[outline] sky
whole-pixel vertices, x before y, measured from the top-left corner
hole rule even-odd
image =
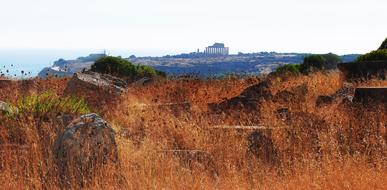
[[[81,48],[90,49],[122,49],[166,53],[178,53],[195,51],[217,42],[222,42],[229,46],[232,53],[265,51],[322,53],[332,52],[340,54],[353,53],[364,53],[376,49],[387,36],[387,0],[248,0],[0,0],[0,48],[36,48],[77,49]]]

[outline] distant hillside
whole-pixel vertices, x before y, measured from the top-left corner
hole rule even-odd
[[[156,57],[139,57],[131,56],[128,60],[135,64],[147,65],[171,75],[193,74],[203,76],[218,75],[234,73],[235,74],[256,74],[269,73],[273,71],[278,67],[285,64],[292,64],[301,63],[307,54],[301,53],[287,53],[265,52],[261,52],[259,53],[251,53],[247,54],[239,53],[238,55],[220,56],[201,56],[190,54],[184,54],[172,56]],[[75,60],[68,60],[60,59],[54,63],[52,67],[45,68],[39,73],[39,77],[44,78],[50,75],[59,77],[66,76],[71,76],[73,73],[82,71],[83,69],[88,70],[94,62],[105,54],[92,54],[85,57],[80,57]],[[341,57],[344,62],[349,62],[354,60],[360,55],[352,54],[350,55],[343,55]]]
[[[60,59],[54,62],[53,66],[44,68],[43,70],[39,72],[38,77],[45,78],[48,76],[54,76],[59,77],[68,76],[72,76],[74,73],[82,71],[84,69],[88,70],[89,69],[90,69],[92,64],[99,58],[100,58],[106,55],[103,54],[91,54],[85,57],[80,57],[74,60],[68,60]]]

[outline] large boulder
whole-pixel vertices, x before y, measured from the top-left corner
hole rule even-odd
[[[76,73],[68,83],[64,92],[67,95],[71,95],[85,98],[88,103],[92,105],[99,105],[107,103],[116,100],[121,94],[125,92],[128,85],[125,81],[115,77],[109,75],[96,73],[89,71],[80,73]]]
[[[154,79],[148,77],[144,77],[140,79],[130,84],[132,85],[130,86],[137,87],[145,86],[154,82]]]
[[[338,64],[338,67],[344,79],[350,81],[365,80],[374,79],[372,78],[386,79],[387,77],[387,61],[361,61],[363,62],[342,63]]]
[[[270,88],[270,82],[266,81],[263,81],[256,85],[251,86],[246,89],[242,92],[240,96],[247,98],[251,100],[261,101],[262,100],[269,100],[272,98],[272,94]]]
[[[211,104],[210,103],[209,108],[214,111],[218,111],[239,110],[244,110],[249,111],[253,110],[257,111],[261,102],[271,100],[273,96],[270,89],[270,83],[266,81],[263,81],[258,84],[251,86],[247,88],[238,96],[224,101],[218,104]]]
[[[351,84],[347,83],[344,83],[343,87],[338,90],[334,93],[330,95],[325,96],[323,95],[318,97],[316,101],[316,107],[320,108],[325,106],[329,106],[334,104],[337,103],[351,103],[355,92],[355,88]]]
[[[89,186],[95,179],[95,177],[101,175],[105,168],[109,168],[109,171],[113,171],[117,169],[119,165],[118,151],[115,139],[115,133],[106,121],[96,114],[87,114],[72,122],[63,133],[59,135],[55,141],[53,151],[55,164],[56,164],[62,188],[85,187]]]
[[[379,103],[386,104],[387,106],[387,87],[363,87],[359,88],[356,88],[355,93],[353,100],[354,102],[359,103],[367,104],[374,103]]]

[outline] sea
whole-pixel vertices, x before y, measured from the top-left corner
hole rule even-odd
[[[106,52],[108,55],[117,56],[128,57],[132,55],[139,56],[159,56],[166,55],[167,50],[157,50],[153,49],[145,50],[136,50],[114,49],[111,50],[107,49],[0,49],[0,73],[10,78],[24,79],[27,78],[35,77],[43,68],[51,66],[57,60],[61,58],[67,60],[72,60],[82,56],[86,56],[90,54],[98,53],[102,53]]]

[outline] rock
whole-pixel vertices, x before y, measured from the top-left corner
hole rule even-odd
[[[86,88],[91,89],[96,88],[105,89],[103,90],[109,91],[113,93],[120,94],[125,91],[127,87],[127,83],[124,81],[118,78],[109,75],[96,73],[96,72],[87,71],[83,73],[76,73],[68,83],[67,87],[66,87],[65,91],[80,90],[75,87]]]
[[[143,78],[142,78],[132,83],[131,86],[144,86],[149,84],[153,82],[153,79],[151,78],[145,77]]]
[[[304,99],[305,99],[307,94],[308,94],[309,90],[307,84],[308,83],[303,83],[305,84],[302,84],[291,89],[290,91],[297,95],[298,96],[303,98]]]
[[[329,105],[333,103],[334,99],[332,96],[319,96],[316,101],[316,107],[321,107]]]
[[[17,114],[19,112],[18,108],[16,108],[4,102],[0,101],[0,111],[3,113],[12,114],[10,115]]]
[[[387,104],[387,87],[364,87],[362,88],[356,88],[355,93],[353,100],[353,102],[358,103],[368,104],[373,103],[378,103]]]
[[[346,96],[342,101],[341,103],[344,104],[351,104],[353,101],[353,96]]]
[[[116,101],[119,96],[126,91],[127,86],[126,82],[118,78],[109,75],[96,73],[91,71],[87,71],[83,73],[76,73],[68,83],[64,91],[64,94],[79,97],[84,97],[89,104],[97,106],[109,102]]]
[[[275,95],[273,100],[274,102],[278,102],[283,103],[292,102],[293,99],[295,99],[296,95],[293,93],[289,91],[286,90],[278,92],[276,95]]]
[[[54,155],[54,161],[57,167],[59,173],[61,188],[82,187],[87,187],[94,179],[98,175],[104,172],[103,168],[116,169],[119,165],[118,152],[115,137],[115,133],[106,121],[96,114],[87,114],[72,122],[63,133],[59,135],[55,141],[53,153]]]
[[[327,106],[327,105],[335,103],[344,104],[352,103],[352,101],[355,89],[354,88],[352,84],[348,83],[344,83],[343,87],[338,90],[333,94],[328,96],[319,96],[316,101],[316,107],[320,107]]]
[[[267,101],[272,99],[272,94],[270,90],[270,84],[266,81],[264,81],[256,85],[251,86],[247,88],[238,96],[224,101],[218,104],[210,104],[209,107],[211,110],[216,111],[238,110],[242,110],[242,109],[250,111],[251,110],[258,110],[259,108],[259,104],[263,101]]]
[[[368,80],[374,78],[385,80],[387,77],[387,61],[362,61],[364,62],[360,62],[342,63],[338,64],[338,67],[341,72],[343,76],[347,81]]]
[[[308,89],[306,84],[303,84],[290,89],[290,91],[286,90],[281,91],[276,94],[273,99],[273,102],[284,104],[291,103],[297,103],[304,102],[306,98],[307,92],[308,94]]]
[[[276,113],[277,118],[283,121],[289,120],[291,116],[291,114],[288,108],[281,108],[277,110]]]
[[[263,81],[256,85],[251,86],[247,88],[242,92],[240,96],[252,100],[260,101],[263,100],[269,100],[272,98],[272,94],[270,88],[270,83],[267,81]]]

